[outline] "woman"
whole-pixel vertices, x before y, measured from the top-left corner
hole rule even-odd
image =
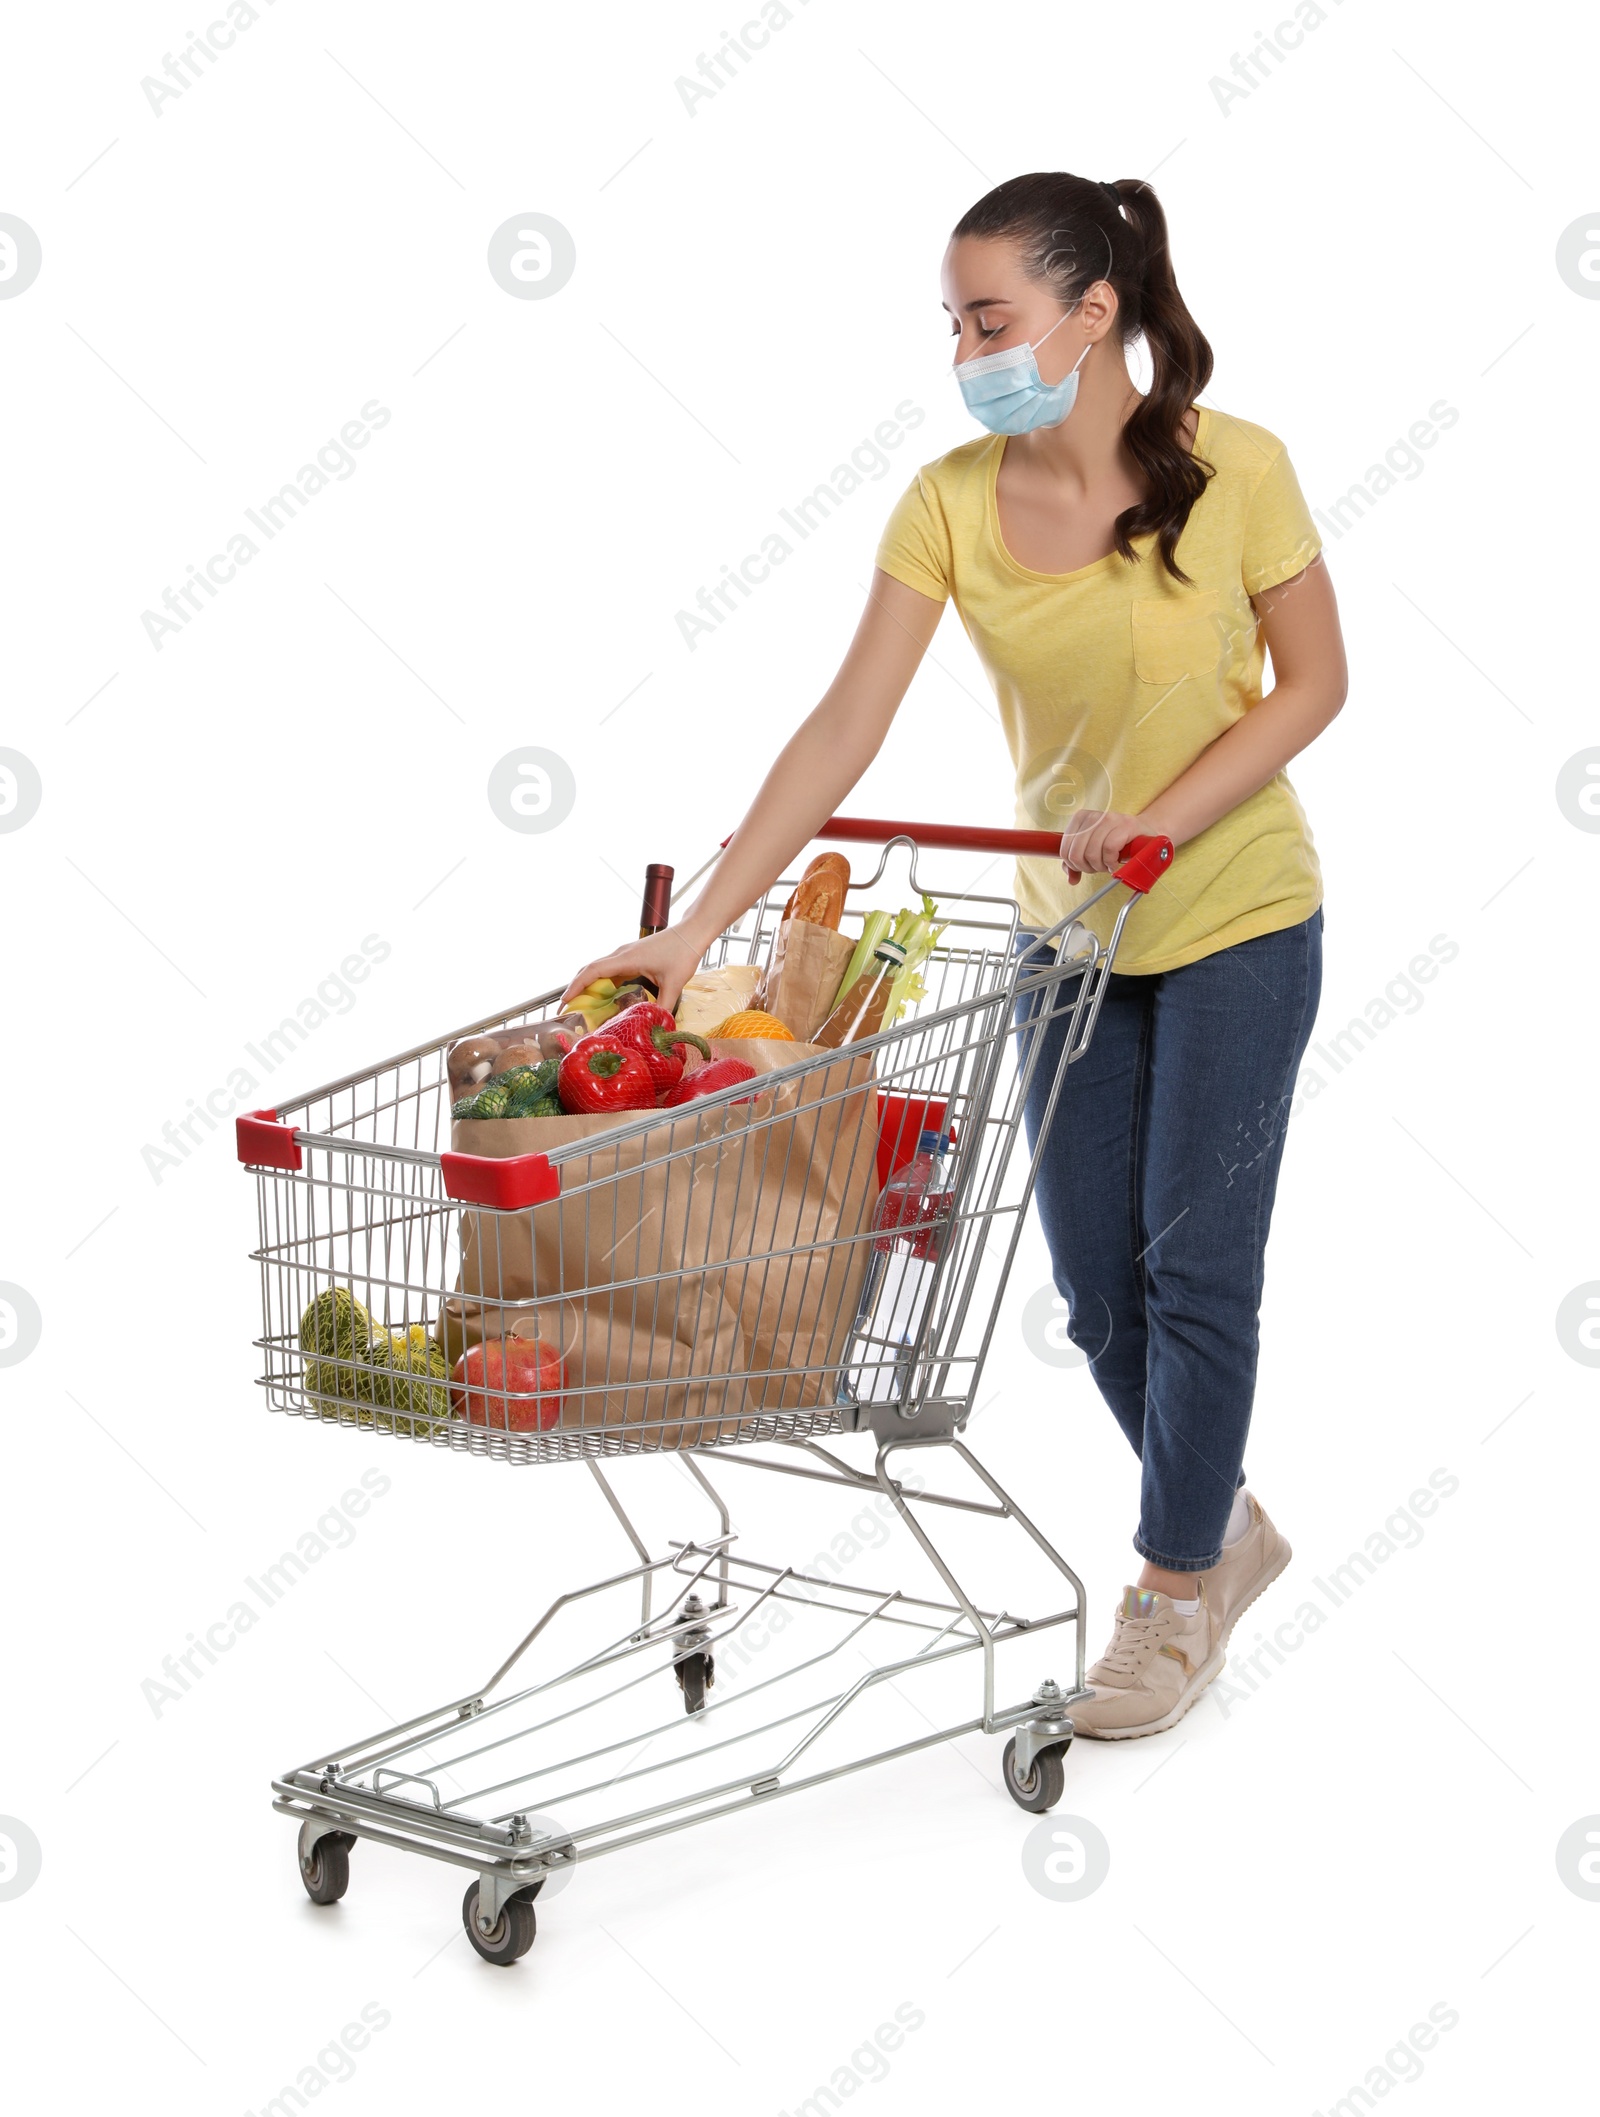
[[[569,991],[600,975],[649,974],[670,1005],[710,944],[788,867],[873,761],[950,598],[992,680],[1017,772],[1019,822],[1064,830],[1061,862],[1018,863],[1025,948],[1092,891],[1137,834],[1164,833],[1180,848],[1170,869],[1130,917],[1090,1050],[1075,1068],[1046,1143],[1036,1194],[1071,1335],[1141,1461],[1140,1577],[1125,1589],[1109,1651],[1088,1673],[1094,1694],[1071,1712],[1078,1733],[1116,1740],[1173,1725],[1217,1673],[1237,1617],[1287,1565],[1291,1549],[1245,1486],[1242,1459],[1254,1393],[1263,1256],[1290,1098],[1320,993],[1321,879],[1311,837],[1283,767],[1329,724],[1345,699],[1345,663],[1333,591],[1287,454],[1269,432],[1193,403],[1211,376],[1212,353],[1178,293],[1160,204],[1149,184],[1037,173],[1001,184],[961,219],[944,258],[943,289],[963,398],[988,432],[922,469],[889,520],[865,613],[833,685],[781,753],[705,890],[668,930],[583,966]],[[1150,351],[1152,385],[1142,398],[1129,378],[1125,349],[1142,335]],[[1047,1018],[1029,1140],[1063,1029]],[[1263,649],[1270,649],[1274,686],[1262,696]]]

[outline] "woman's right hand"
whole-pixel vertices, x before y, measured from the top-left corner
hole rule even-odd
[[[646,977],[657,987],[661,1006],[674,1011],[684,986],[697,970],[704,950],[680,928],[669,926],[658,933],[636,940],[582,966],[571,978],[562,996],[562,1006],[602,976],[620,985],[630,977]]]

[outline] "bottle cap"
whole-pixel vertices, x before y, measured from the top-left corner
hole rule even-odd
[[[929,1130],[922,1133],[919,1142],[919,1152],[934,1155],[943,1153],[950,1146],[950,1135],[940,1132]]]
[[[906,963],[907,952],[904,946],[886,938],[878,943],[873,953],[878,959],[887,961],[899,968]]]

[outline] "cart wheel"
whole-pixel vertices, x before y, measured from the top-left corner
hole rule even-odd
[[[494,1928],[485,1935],[477,1925],[478,1885],[475,1881],[468,1889],[463,1901],[462,1918],[469,1940],[480,1956],[491,1963],[507,1967],[525,1954],[532,1945],[537,1930],[532,1898],[537,1888],[520,1891],[505,1902]]]
[[[353,1834],[331,1831],[317,1840],[309,1859],[302,1858],[299,1864],[301,1878],[308,1895],[314,1903],[322,1905],[332,1904],[343,1897],[349,1885],[349,1853],[354,1841]]]
[[[1014,1736],[1006,1744],[1002,1762],[1002,1776],[1007,1791],[1018,1805],[1029,1812],[1042,1813],[1054,1807],[1062,1797],[1065,1783],[1064,1758],[1070,1739],[1037,1752],[1030,1772],[1024,1775],[1018,1769]]]
[[[709,1653],[696,1652],[675,1664],[675,1672],[684,1696],[686,1711],[692,1714],[704,1710],[706,1693],[714,1684],[714,1659]]]

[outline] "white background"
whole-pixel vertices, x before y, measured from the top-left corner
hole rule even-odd
[[[1208,2112],[1327,2110],[1441,2001],[1458,2015],[1401,2099],[1440,2110],[1496,2108],[1576,2058],[1600,1916],[1556,1871],[1560,1834],[1599,1808],[1590,1631],[1596,1377],[1557,1340],[1558,1304],[1599,1275],[1591,1135],[1595,836],[1557,805],[1560,767],[1599,741],[1591,663],[1594,303],[1557,274],[1558,237],[1594,209],[1591,37],[1498,10],[1338,5],[1225,111],[1212,83],[1270,22],[1225,4],[1092,11],[812,1],[692,115],[674,85],[736,18],[692,4],[456,10],[279,0],[158,117],[141,87],[202,18],[150,4],[29,11],[8,27],[0,205],[39,234],[44,270],[0,315],[5,395],[6,718],[0,737],[41,775],[39,814],[0,842],[10,963],[0,1275],[40,1305],[39,1349],[3,1373],[5,1696],[0,1802],[42,1845],[40,1878],[0,1906],[8,2090],[178,2113],[259,2110],[370,2001],[389,2014],[337,2104],[793,2112],[904,2002],[926,2017],[861,2097],[908,2110],[1018,2097]],[[971,433],[952,386],[935,278],[946,230],[990,183],[1060,165],[1100,178],[1156,172],[1184,292],[1217,353],[1209,400],[1285,437],[1311,504],[1327,509],[1442,399],[1460,418],[1328,551],[1351,651],[1350,705],[1295,773],[1327,872],[1326,1036],[1441,934],[1459,951],[1425,994],[1295,1117],[1274,1230],[1251,1473],[1298,1558],[1238,1636],[1281,1623],[1437,1469],[1460,1489],[1241,1704],[1206,1701],[1167,1737],[1072,1749],[1065,1802],[1110,1844],[1107,1881],[1074,1904],[1033,1889],[992,1739],[976,1738],[580,1871],[513,1972],[469,1952],[452,1870],[363,1847],[339,1911],[305,1902],[270,1775],[481,1678],[553,1593],[626,1560],[581,1468],[513,1471],[265,1417],[255,1385],[254,1197],[224,1126],[154,1173],[144,1152],[369,934],[392,952],[259,1099],[295,1092],[542,988],[631,930],[645,860],[701,863],[843,651],[883,517],[913,469]],[[1017,1318],[1047,1270],[1036,1236],[1020,1259],[974,1439],[1088,1579],[1095,1652],[1131,1556],[1136,1467],[1085,1376],[1036,1359]],[[1009,822],[1011,769],[972,654],[950,616],[856,809]],[[140,1686],[371,1466],[394,1481],[355,1537],[159,1716]],[[906,398],[926,414],[892,462],[692,653],[674,619]],[[157,652],[140,620],[372,398],[393,416],[330,488]],[[849,1519],[844,1494],[728,1473],[741,1527],[775,1556],[807,1557]],[[514,301],[485,269],[490,233],[531,210],[571,230],[578,267],[558,296]],[[566,759],[578,798],[559,830],[517,836],[487,806],[490,768],[527,743]],[[621,1481],[656,1534],[710,1526],[674,1465],[640,1463]]]

